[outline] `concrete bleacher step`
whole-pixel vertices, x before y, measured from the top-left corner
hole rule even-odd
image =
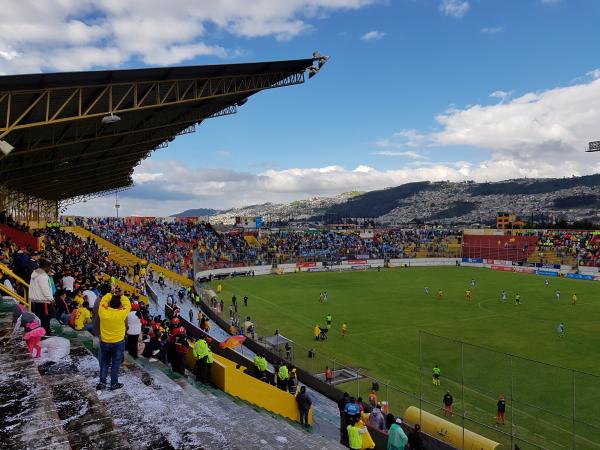
[[[14,340],[9,336],[12,331],[12,314],[1,311],[0,316],[0,435],[1,449],[70,449],[70,444],[52,399],[51,392],[44,383],[37,369],[36,364],[30,356],[23,342]]]
[[[196,449],[200,448],[213,449],[261,448],[284,449],[304,448],[315,449],[338,448],[337,444],[326,439],[306,432],[286,421],[272,416],[244,402],[232,398],[215,388],[197,383],[190,377],[183,378],[160,363],[152,363],[142,358],[137,363],[127,356],[122,368],[120,381],[126,385],[121,391],[104,391],[99,394],[99,401],[118,428],[119,433],[132,449]],[[92,389],[98,379],[98,362],[88,350],[90,343],[84,333],[64,332],[72,341],[71,359],[66,367],[73,372],[74,379],[87,382],[88,390]],[[91,426],[97,425],[106,438],[119,438],[117,433],[111,433],[109,422],[91,419],[83,422]],[[62,386],[57,380],[57,389]],[[82,393],[89,392],[81,388]]]

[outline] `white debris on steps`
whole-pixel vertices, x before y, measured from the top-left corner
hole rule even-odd
[[[153,370],[149,373],[135,364],[125,362],[122,369],[120,380],[124,385],[123,389],[115,391],[102,391],[98,397],[126,437],[133,449],[258,449],[330,449],[343,448],[334,442],[306,432],[284,420],[257,411],[249,405],[235,402],[224,394],[216,395],[209,391],[200,390],[183,380],[172,380],[160,370]],[[89,355],[74,359],[75,368],[93,384],[97,383],[98,362],[93,356]]]

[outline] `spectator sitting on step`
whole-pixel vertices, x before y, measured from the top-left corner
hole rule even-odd
[[[80,331],[85,330],[93,334],[93,328],[91,322],[91,313],[89,309],[89,305],[87,301],[84,301],[82,305],[77,308],[77,313],[75,314],[73,327],[76,331]]]

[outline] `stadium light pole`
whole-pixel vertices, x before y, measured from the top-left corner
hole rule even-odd
[[[118,192],[116,192],[115,195],[115,201],[116,217],[118,221],[119,216],[119,212],[120,204],[118,202]]]

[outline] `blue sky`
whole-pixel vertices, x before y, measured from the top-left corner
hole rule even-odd
[[[304,85],[258,93],[233,116],[206,121],[194,134],[177,138],[167,149],[158,151],[138,168],[134,177],[138,187],[122,195],[123,214],[167,214],[191,207],[230,207],[270,201],[285,201],[317,195],[334,195],[351,189],[370,190],[422,179],[495,180],[514,177],[568,176],[599,171],[598,158],[582,153],[586,143],[600,133],[600,63],[598,57],[600,2],[593,0],[330,0],[184,1],[50,0],[43,2],[7,0],[7,18],[0,26],[0,72],[11,73],[172,64],[206,64],[303,58],[318,50],[332,57],[322,71]],[[113,199],[101,199],[72,207],[72,213],[111,214]],[[24,30],[37,30],[24,40]]]

